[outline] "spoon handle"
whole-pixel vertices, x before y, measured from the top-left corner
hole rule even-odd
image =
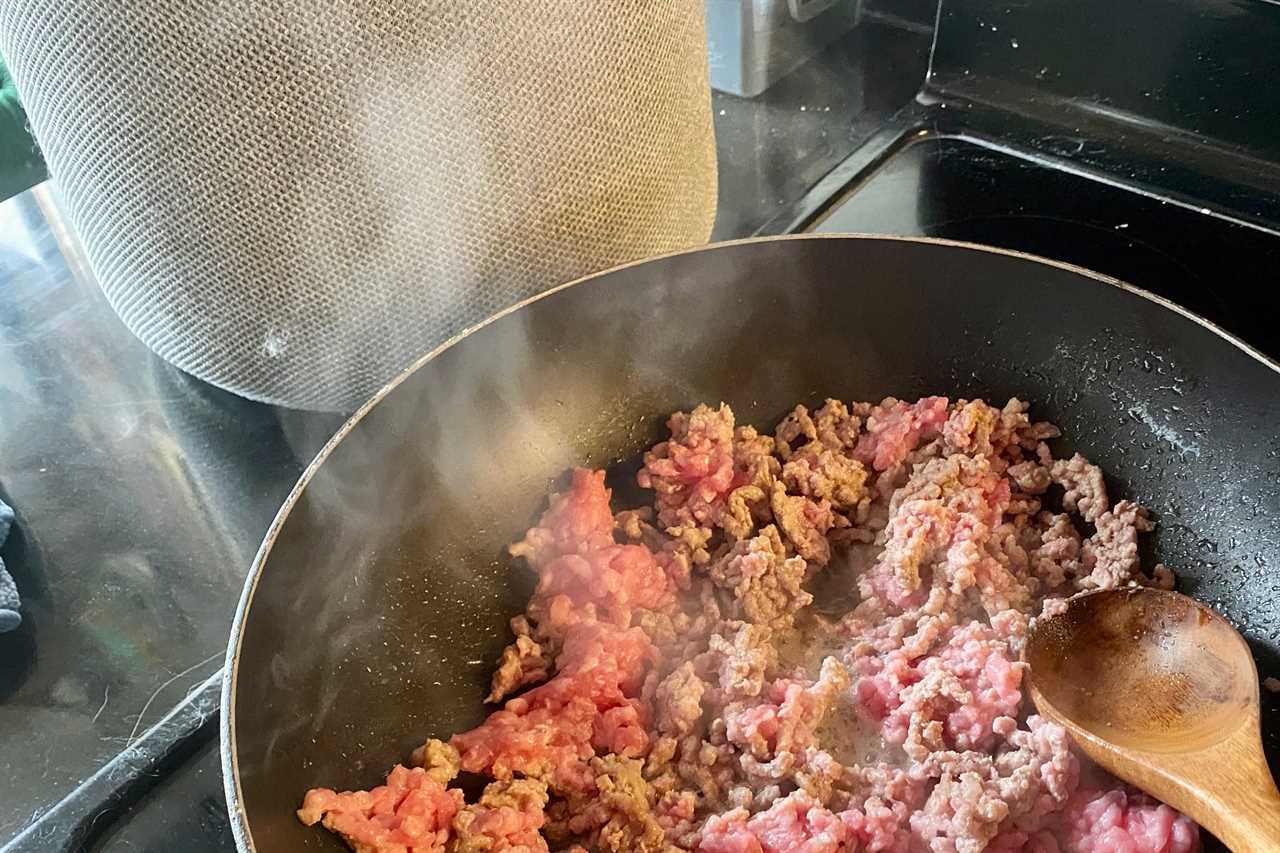
[[[1223,815],[1215,834],[1235,853],[1271,853],[1280,849],[1280,794],[1272,784],[1268,790],[1251,793],[1235,801],[1232,812]]]
[[[1237,735],[1230,738],[1206,758],[1202,783],[1214,804],[1212,820],[1207,813],[1205,826],[1235,853],[1272,853],[1280,850],[1280,794],[1266,764],[1256,726],[1244,726]]]

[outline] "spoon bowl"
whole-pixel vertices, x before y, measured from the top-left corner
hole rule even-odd
[[[1088,756],[1111,772],[1186,813],[1236,851],[1280,850],[1280,796],[1266,766],[1260,739],[1258,677],[1252,654],[1242,637],[1220,615],[1195,600],[1171,591],[1138,588],[1095,592],[1072,599],[1059,614],[1036,621],[1025,649],[1029,694],[1041,715],[1065,727]]]

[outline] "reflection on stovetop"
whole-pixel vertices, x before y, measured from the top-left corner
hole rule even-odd
[[[149,794],[123,814],[88,848],[96,853],[167,853],[171,851],[190,851],[194,853],[235,851],[224,799],[217,739],[207,743],[185,764],[166,776]]]
[[[1280,336],[1274,328],[1280,293],[1262,284],[1272,280],[1280,263],[1280,235],[1187,206],[1151,196],[971,138],[923,135],[914,138],[834,201],[811,229],[820,232],[857,232],[927,236],[983,243],[1034,254],[1096,270],[1163,296],[1207,318],[1272,356],[1280,355]]]

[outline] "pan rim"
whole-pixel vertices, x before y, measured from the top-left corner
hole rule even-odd
[[[758,243],[793,241],[858,240],[930,244],[1010,257],[1064,270],[1139,296],[1196,323],[1279,375],[1279,363],[1213,322],[1158,294],[1084,267],[1020,251],[970,242],[939,238],[850,232],[846,233],[797,234],[754,237],[710,243],[635,260],[565,282],[512,305],[463,330],[432,349],[391,379],[345,421],[304,469],[269,526],[249,570],[233,617],[223,667],[220,704],[219,745],[224,791],[231,830],[239,852],[258,853],[243,807],[234,722],[234,713],[238,668],[245,620],[274,543],[305,488],[334,450],[373,408],[423,366],[465,338],[523,308],[572,287],[594,281],[615,272],[660,260]]]

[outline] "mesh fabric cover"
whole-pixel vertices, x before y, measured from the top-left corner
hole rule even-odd
[[[332,0],[218,0],[0,0],[0,50],[8,60],[62,199],[103,290],[128,327],[160,355],[199,378],[250,397],[306,408],[351,409],[428,348],[506,305],[589,271],[707,240],[715,209],[715,166],[701,0]]]

